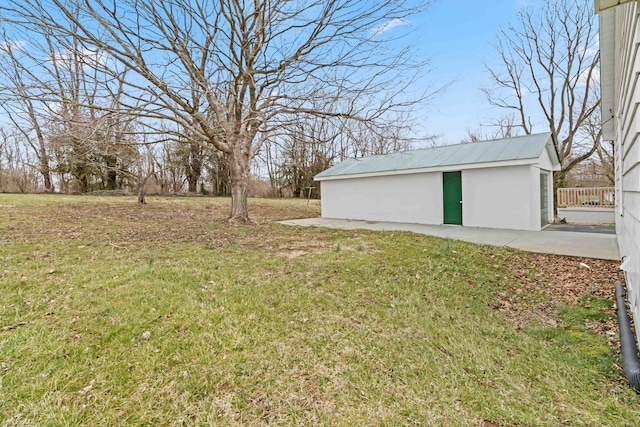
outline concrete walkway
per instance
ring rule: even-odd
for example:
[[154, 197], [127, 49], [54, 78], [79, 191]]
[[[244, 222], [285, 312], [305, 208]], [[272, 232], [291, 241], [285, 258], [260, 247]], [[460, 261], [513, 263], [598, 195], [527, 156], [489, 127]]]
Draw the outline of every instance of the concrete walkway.
[[381, 231], [409, 231], [438, 237], [496, 246], [503, 246], [532, 252], [616, 260], [620, 260], [619, 252], [615, 235], [580, 232], [554, 231], [528, 231], [467, 227], [451, 225], [430, 225], [384, 222], [319, 218], [280, 221], [282, 224], [294, 226], [313, 226], [342, 229], [363, 229]]
[[544, 229], [547, 231], [557, 231], [580, 232], [594, 233], [605, 234], [609, 234], [616, 235], [615, 226], [599, 225], [577, 224], [553, 224]]

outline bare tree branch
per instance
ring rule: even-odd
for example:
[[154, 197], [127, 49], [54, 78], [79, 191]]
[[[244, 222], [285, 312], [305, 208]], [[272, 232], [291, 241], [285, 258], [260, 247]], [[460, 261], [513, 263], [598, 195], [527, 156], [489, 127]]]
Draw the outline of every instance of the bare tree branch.
[[496, 64], [485, 63], [492, 85], [481, 90], [491, 105], [516, 113], [519, 120], [518, 126], [526, 134], [533, 133], [532, 117], [542, 117], [546, 123], [542, 126], [550, 130], [556, 138], [562, 169], [554, 175], [556, 185], [563, 185], [567, 173], [577, 164], [593, 155], [598, 149], [601, 140], [599, 132], [581, 132], [590, 122], [600, 105], [596, 72], [600, 59], [597, 44], [597, 26], [591, 5], [579, 0], [560, 0], [556, 2], [546, 2], [539, 8], [525, 7], [518, 14], [517, 22], [501, 31], [494, 46], [499, 58]]
[[384, 29], [391, 20], [407, 20], [425, 10], [430, 1], [389, 0], [374, 2], [351, 0], [314, 0], [306, 2], [271, 0], [205, 2], [197, 0], [8, 0], [0, 9], [6, 23], [30, 34], [50, 34], [62, 40], [68, 40], [69, 50], [81, 49], [104, 55], [105, 61], [94, 64], [105, 78], [121, 79], [124, 86], [118, 108], [125, 107], [151, 130], [169, 129], [179, 141], [181, 132], [187, 132], [191, 140], [206, 144], [221, 153], [228, 164], [232, 194], [231, 219], [248, 220], [247, 187], [252, 162], [266, 140], [262, 135], [305, 117], [339, 118], [367, 123], [383, 122], [429, 99], [429, 91], [407, 90], [424, 68], [424, 61], [416, 60], [408, 44], [390, 38]]

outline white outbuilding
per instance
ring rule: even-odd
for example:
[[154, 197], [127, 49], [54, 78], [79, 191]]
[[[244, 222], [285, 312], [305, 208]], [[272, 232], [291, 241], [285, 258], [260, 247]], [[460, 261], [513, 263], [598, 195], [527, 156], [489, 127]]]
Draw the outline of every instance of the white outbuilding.
[[321, 186], [321, 216], [327, 218], [350, 219], [427, 224], [453, 224], [476, 227], [528, 230], [539, 230], [553, 220], [553, 172], [561, 169], [552, 133], [543, 133], [495, 140], [444, 146], [346, 160], [314, 176]]

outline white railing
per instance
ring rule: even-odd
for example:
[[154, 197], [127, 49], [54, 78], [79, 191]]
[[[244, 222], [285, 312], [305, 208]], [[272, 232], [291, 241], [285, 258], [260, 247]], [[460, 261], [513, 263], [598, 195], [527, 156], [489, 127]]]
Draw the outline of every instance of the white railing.
[[592, 187], [590, 188], [561, 188], [557, 189], [557, 205], [559, 208], [570, 207], [594, 207], [613, 208], [615, 205], [615, 187]]

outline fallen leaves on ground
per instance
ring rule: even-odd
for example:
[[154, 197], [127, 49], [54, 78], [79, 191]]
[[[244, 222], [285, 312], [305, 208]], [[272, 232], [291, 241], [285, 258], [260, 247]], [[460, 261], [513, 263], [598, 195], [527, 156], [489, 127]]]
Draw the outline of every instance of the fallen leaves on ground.
[[[496, 298], [495, 309], [502, 313], [515, 323], [518, 328], [532, 322], [552, 327], [562, 326], [562, 319], [558, 311], [563, 305], [580, 306], [589, 309], [590, 298], [604, 298], [615, 302], [615, 281], [624, 282], [623, 272], [619, 268], [620, 263], [616, 261], [544, 254], [522, 253], [509, 259], [510, 276], [515, 279], [509, 283], [505, 283], [502, 289], [495, 294]], [[615, 306], [608, 310], [609, 318], [602, 320], [590, 320], [584, 325], [590, 330], [606, 338], [610, 345], [616, 349], [619, 345], [618, 328], [615, 316]]]

